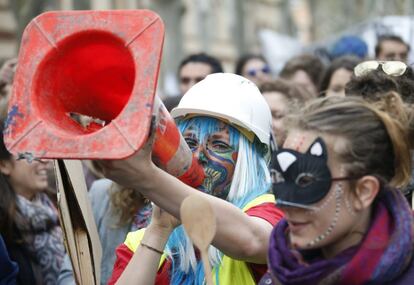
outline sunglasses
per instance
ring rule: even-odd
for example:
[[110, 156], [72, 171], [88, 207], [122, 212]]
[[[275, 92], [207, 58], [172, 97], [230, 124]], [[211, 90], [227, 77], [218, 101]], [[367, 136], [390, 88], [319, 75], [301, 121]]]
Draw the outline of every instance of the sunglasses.
[[247, 70], [247, 74], [252, 77], [256, 77], [257, 76], [259, 72], [261, 72], [265, 74], [269, 74], [270, 73], [270, 69], [269, 66], [265, 65], [264, 67], [257, 69], [251, 69]]
[[194, 84], [199, 82], [203, 80], [206, 77], [197, 77], [193, 78], [189, 77], [181, 77], [180, 80], [181, 84], [189, 84], [190, 82], [194, 82]]
[[371, 72], [372, 71], [376, 70], [381, 66], [382, 71], [386, 74], [392, 76], [400, 76], [404, 74], [407, 69], [407, 65], [404, 63], [400, 61], [367, 61], [360, 63], [354, 68], [354, 72], [355, 76], [359, 77], [367, 74]]

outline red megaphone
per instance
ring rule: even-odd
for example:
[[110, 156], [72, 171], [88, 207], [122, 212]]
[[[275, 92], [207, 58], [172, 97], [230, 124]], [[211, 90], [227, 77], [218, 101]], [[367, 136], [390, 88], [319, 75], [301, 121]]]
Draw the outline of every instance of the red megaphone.
[[41, 158], [90, 159], [120, 159], [128, 157], [137, 152], [147, 140], [153, 115], [157, 116], [156, 137], [153, 150], [154, 159], [161, 167], [193, 186], [199, 186], [204, 179], [203, 170], [194, 159], [168, 112], [155, 95], [164, 36], [164, 27], [159, 15], [147, 10], [116, 10], [114, 11], [70, 11], [48, 12], [37, 17], [28, 24], [23, 35], [8, 113], [4, 128], [5, 142], [10, 152]]

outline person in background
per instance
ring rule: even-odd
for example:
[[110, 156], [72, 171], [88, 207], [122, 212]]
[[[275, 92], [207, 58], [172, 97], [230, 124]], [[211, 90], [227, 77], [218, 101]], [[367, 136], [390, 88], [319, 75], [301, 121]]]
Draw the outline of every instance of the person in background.
[[330, 96], [334, 95], [339, 96], [345, 96], [345, 88], [346, 84], [350, 81], [353, 74], [354, 67], [360, 62], [359, 58], [351, 56], [345, 56], [334, 59], [326, 70], [322, 79], [320, 87], [320, 96]]
[[260, 91], [261, 91], [270, 108], [272, 116], [272, 128], [276, 139], [276, 143], [278, 147], [282, 146], [286, 136], [286, 132], [284, 120], [285, 116], [287, 115], [297, 108], [299, 108], [305, 104], [309, 100], [313, 98], [312, 95], [303, 88], [283, 79], [277, 79], [275, 80], [263, 83], [260, 87]]
[[324, 71], [324, 66], [321, 60], [317, 56], [306, 54], [294, 57], [287, 62], [283, 68], [280, 73], [280, 77], [291, 81], [302, 86], [310, 93], [316, 98], [319, 92], [319, 87]]
[[219, 73], [223, 72], [223, 68], [219, 60], [212, 56], [205, 53], [198, 53], [196, 54], [192, 54], [183, 59], [179, 66], [178, 71], [178, 75], [180, 94], [179, 96], [170, 97], [166, 98], [163, 102], [168, 111], [170, 111], [177, 106], [182, 97], [193, 85], [202, 80], [208, 75], [214, 73]]
[[405, 285], [414, 284], [414, 220], [412, 210], [403, 195], [398, 189], [408, 183], [411, 174], [410, 143], [413, 137], [412, 130], [405, 121], [391, 116], [360, 98], [331, 96], [315, 100], [300, 112], [290, 118], [289, 133], [283, 148], [274, 154], [273, 173], [281, 173], [282, 180], [274, 180], [273, 189], [276, 199], [276, 206], [284, 210], [285, 218], [275, 226], [271, 235], [268, 256], [268, 264], [270, 273], [261, 280], [260, 285], [267, 284], [297, 285], [302, 284], [326, 285], [347, 284], [359, 285], [366, 284], [382, 284]]
[[271, 70], [265, 58], [261, 55], [252, 54], [248, 54], [241, 57], [237, 60], [235, 69], [235, 73], [244, 77], [250, 80], [258, 86], [263, 83], [267, 81], [271, 80]]
[[[17, 284], [44, 284], [48, 285], [56, 283], [65, 252], [62, 233], [59, 222], [57, 209], [44, 191], [48, 187], [47, 166], [47, 161], [35, 159], [30, 161], [18, 156], [10, 154], [4, 145], [3, 136], [1, 136], [0, 145], [0, 233], [3, 237], [10, 256], [19, 266], [19, 273], [17, 277]], [[3, 123], [0, 130], [3, 134]]]
[[88, 190], [89, 190], [94, 182], [98, 180], [103, 178], [103, 175], [101, 169], [100, 169], [98, 164], [94, 161], [86, 160], [82, 160], [82, 166], [86, 184]]
[[[404, 112], [394, 107], [402, 104], [398, 102], [403, 101], [406, 108], [412, 108], [414, 101], [414, 77], [413, 70], [403, 62], [395, 61], [386, 62], [370, 61], [366, 61], [357, 65], [354, 70], [354, 75], [351, 80], [346, 86], [345, 91], [347, 96], [360, 96], [365, 100], [374, 104], [381, 102], [387, 102], [387, 104], [383, 104], [383, 111], [387, 112], [392, 116], [401, 116]], [[402, 188], [403, 192], [410, 204], [412, 203], [412, 194], [414, 191], [414, 173], [413, 171], [410, 182], [406, 187]], [[412, 160], [414, 166], [414, 157]]]
[[354, 75], [345, 87], [345, 92], [347, 96], [353, 95], [362, 97], [370, 101], [376, 101], [385, 93], [393, 91], [399, 94], [404, 102], [408, 104], [414, 104], [414, 73], [411, 67], [407, 66], [405, 63], [397, 61], [386, 62], [372, 61], [365, 61], [358, 64], [354, 69]]
[[368, 47], [366, 43], [362, 39], [357, 36], [348, 35], [342, 37], [335, 42], [330, 52], [330, 56], [332, 60], [345, 56], [351, 56], [359, 58], [361, 60], [367, 57], [368, 51]]
[[407, 63], [409, 51], [410, 51], [410, 45], [404, 42], [402, 38], [396, 35], [383, 35], [378, 37], [377, 43], [375, 47], [375, 59], [383, 61], [401, 61]]
[[[124, 241], [129, 232], [144, 228], [148, 225], [151, 215], [151, 203], [146, 199], [137, 191], [133, 189], [125, 188], [107, 179], [101, 179], [94, 182], [88, 194], [91, 204], [93, 214], [102, 248], [101, 275], [101, 285], [107, 284], [112, 272], [116, 257], [115, 252], [116, 247]], [[58, 278], [57, 285], [75, 285], [75, 279], [73, 274], [73, 270], [69, 256], [66, 255]]]

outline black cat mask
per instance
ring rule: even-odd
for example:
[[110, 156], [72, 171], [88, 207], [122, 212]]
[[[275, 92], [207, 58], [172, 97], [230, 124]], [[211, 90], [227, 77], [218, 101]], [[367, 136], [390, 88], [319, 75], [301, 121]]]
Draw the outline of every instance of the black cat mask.
[[306, 153], [302, 153], [289, 149], [281, 149], [274, 153], [271, 168], [279, 172], [285, 181], [273, 184], [273, 192], [275, 196], [277, 205], [284, 206], [295, 206], [305, 208], [311, 208], [309, 205], [316, 203], [323, 199], [328, 193], [331, 187], [332, 179], [331, 173], [327, 164], [328, 156], [327, 149], [323, 139], [318, 137], [310, 146]]

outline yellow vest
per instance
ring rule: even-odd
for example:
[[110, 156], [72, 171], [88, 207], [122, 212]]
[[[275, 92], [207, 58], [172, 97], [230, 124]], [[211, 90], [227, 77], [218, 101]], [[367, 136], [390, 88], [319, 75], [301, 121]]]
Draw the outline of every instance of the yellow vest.
[[[252, 285], [256, 284], [255, 280], [249, 267], [246, 262], [233, 259], [223, 254], [222, 262], [220, 265], [214, 268], [212, 273], [213, 277], [213, 283], [223, 285], [233, 284], [244, 285]], [[139, 245], [144, 235], [145, 229], [141, 229], [134, 232], [131, 232], [128, 234], [124, 243], [132, 252], [135, 252]], [[276, 198], [271, 194], [265, 194], [256, 198], [247, 204], [242, 210], [245, 212], [251, 208], [264, 203], [270, 202], [274, 203]], [[163, 264], [167, 257], [165, 253], [161, 257], [159, 267]]]

